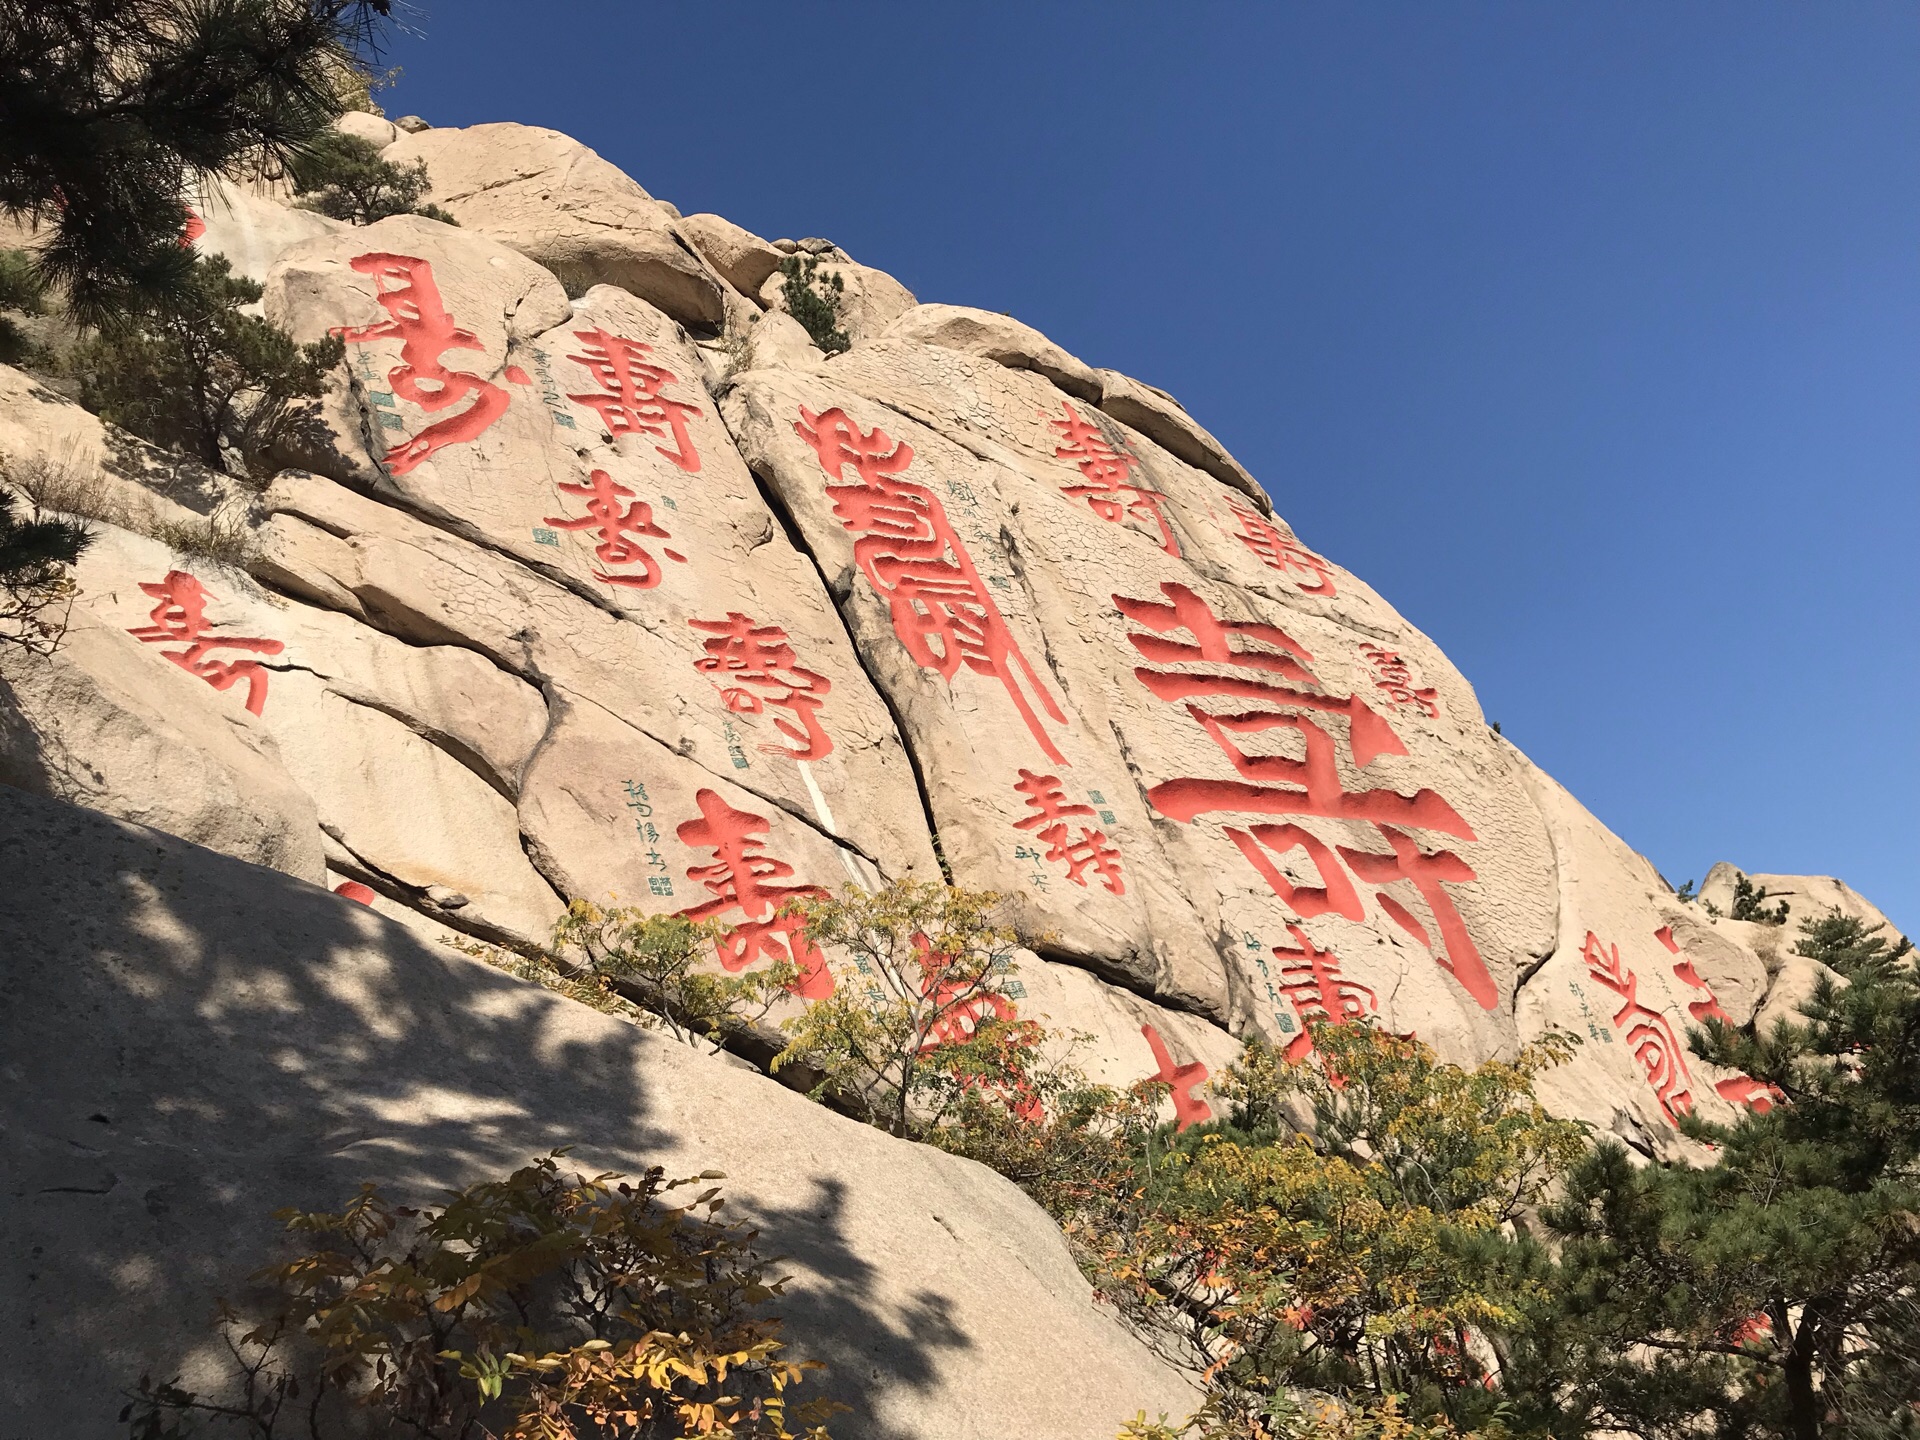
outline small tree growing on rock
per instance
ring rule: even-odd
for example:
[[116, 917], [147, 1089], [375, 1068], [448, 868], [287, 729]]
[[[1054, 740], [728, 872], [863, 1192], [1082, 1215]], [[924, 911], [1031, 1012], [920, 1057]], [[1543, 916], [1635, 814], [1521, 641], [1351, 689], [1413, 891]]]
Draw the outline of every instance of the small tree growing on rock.
[[788, 255], [779, 265], [783, 280], [782, 288], [788, 311], [807, 331], [814, 344], [828, 355], [848, 351], [851, 339], [839, 325], [845, 282], [837, 270], [820, 273], [820, 260], [816, 255]]
[[676, 1041], [718, 1052], [730, 1037], [762, 1021], [799, 980], [799, 968], [787, 960], [738, 974], [715, 973], [703, 963], [731, 929], [716, 921], [693, 921], [677, 915], [648, 914], [631, 906], [608, 910], [577, 898], [555, 927], [554, 945], [563, 951], [574, 946], [587, 955], [596, 975], [615, 989], [630, 994]]
[[335, 337], [299, 346], [283, 330], [241, 308], [261, 300], [261, 285], [233, 274], [225, 256], [198, 258], [186, 283], [169, 299], [128, 318], [81, 347], [72, 363], [81, 383], [81, 402], [101, 417], [156, 444], [182, 452], [214, 469], [243, 474], [263, 468], [275, 444], [304, 418], [300, 402], [321, 396], [328, 372], [344, 357], [343, 343]]
[[421, 160], [404, 167], [384, 160], [376, 146], [362, 138], [335, 131], [326, 134], [293, 161], [290, 173], [295, 192], [304, 207], [338, 220], [364, 225], [395, 215], [412, 213], [449, 224], [458, 223], [448, 211], [420, 199], [431, 186], [426, 166]]
[[1035, 1087], [1041, 1076], [1042, 1027], [1019, 1020], [1010, 988], [1018, 936], [995, 916], [999, 895], [903, 879], [872, 893], [851, 886], [838, 898], [795, 901], [812, 945], [844, 951], [853, 966], [838, 973], [833, 993], [782, 1024], [790, 1042], [773, 1063], [775, 1069], [802, 1063], [823, 1076], [813, 1094], [837, 1096], [870, 1122], [900, 1137], [936, 1129], [970, 1092], [991, 1092], [1007, 1105], [1030, 1112], [1042, 1099]]

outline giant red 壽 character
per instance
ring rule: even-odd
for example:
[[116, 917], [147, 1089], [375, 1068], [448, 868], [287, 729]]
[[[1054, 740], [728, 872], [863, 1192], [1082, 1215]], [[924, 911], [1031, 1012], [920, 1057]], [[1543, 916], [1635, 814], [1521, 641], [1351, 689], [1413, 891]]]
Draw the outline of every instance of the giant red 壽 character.
[[471, 397], [473, 403], [390, 448], [383, 459], [393, 475], [406, 474], [445, 446], [473, 441], [507, 411], [510, 393], [474, 373], [448, 368], [442, 361], [447, 350], [485, 348], [474, 333], [458, 326], [445, 308], [428, 260], [378, 251], [351, 260], [351, 269], [375, 278], [377, 300], [390, 319], [365, 326], [335, 328], [334, 333], [351, 345], [396, 338], [401, 342], [401, 363], [388, 372], [392, 391], [433, 415], [450, 409]]

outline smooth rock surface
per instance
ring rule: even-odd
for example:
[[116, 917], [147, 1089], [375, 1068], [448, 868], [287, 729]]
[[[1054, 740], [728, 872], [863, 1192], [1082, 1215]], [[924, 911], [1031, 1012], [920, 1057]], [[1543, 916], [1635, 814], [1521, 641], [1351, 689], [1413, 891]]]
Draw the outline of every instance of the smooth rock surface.
[[395, 165], [424, 160], [433, 184], [427, 199], [447, 209], [465, 229], [497, 239], [541, 263], [580, 291], [600, 283], [616, 285], [655, 305], [689, 328], [717, 332], [725, 318], [721, 284], [678, 230], [671, 210], [586, 146], [555, 131], [507, 122], [460, 128], [428, 129], [405, 136], [382, 155]]
[[1031, 327], [1000, 313], [960, 306], [923, 303], [900, 315], [884, 332], [886, 338], [931, 345], [976, 355], [1013, 368], [1034, 371], [1074, 398], [1099, 404], [1103, 393], [1102, 379], [1097, 372]]
[[586, 1170], [722, 1171], [730, 1212], [753, 1220], [793, 1281], [777, 1306], [795, 1354], [829, 1363], [824, 1390], [854, 1407], [833, 1429], [848, 1440], [972, 1440], [1001, 1434], [1108, 1440], [1135, 1411], [1187, 1413], [1192, 1390], [1098, 1308], [1050, 1221], [1008, 1183], [984, 1169], [845, 1120], [775, 1084], [426, 944], [364, 905], [142, 829], [10, 790], [0, 790], [0, 864], [10, 881], [0, 938], [0, 1114], [10, 1159], [0, 1207], [0, 1331], [10, 1362], [0, 1370], [0, 1412], [35, 1416], [35, 1440], [92, 1440], [110, 1432], [125, 1391], [143, 1372], [205, 1386], [220, 1373], [217, 1342], [205, 1323], [218, 1296], [248, 1304], [247, 1273], [277, 1254], [276, 1207], [335, 1207], [368, 1178], [413, 1201], [505, 1171], [562, 1144]]

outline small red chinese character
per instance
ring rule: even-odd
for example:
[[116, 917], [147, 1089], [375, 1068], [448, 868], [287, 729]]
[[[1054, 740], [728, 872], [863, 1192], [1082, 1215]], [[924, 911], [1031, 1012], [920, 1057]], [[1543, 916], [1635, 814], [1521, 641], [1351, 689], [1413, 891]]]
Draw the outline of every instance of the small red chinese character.
[[832, 752], [833, 744], [817, 717], [832, 684], [827, 678], [797, 665], [797, 657], [783, 628], [776, 625], [757, 625], [749, 615], [731, 611], [721, 621], [688, 620], [691, 627], [714, 637], [703, 641], [704, 655], [694, 661], [696, 668], [722, 681], [721, 695], [728, 710], [737, 714], [760, 714], [766, 706], [788, 710], [799, 724], [776, 718], [774, 725], [791, 743], [792, 748], [762, 744], [761, 750], [799, 760], [819, 760]]
[[1176, 1116], [1176, 1133], [1212, 1118], [1212, 1112], [1208, 1103], [1193, 1093], [1196, 1087], [1207, 1080], [1209, 1073], [1205, 1065], [1198, 1061], [1176, 1067], [1168, 1047], [1153, 1025], [1143, 1024], [1142, 1032], [1150, 1047], [1158, 1069], [1149, 1079], [1169, 1085]]
[[1310, 579], [1295, 579], [1294, 583], [1302, 593], [1334, 598], [1336, 591], [1329, 562], [1303, 546], [1290, 534], [1278, 527], [1236, 496], [1229, 496], [1228, 502], [1240, 527], [1236, 537], [1267, 567], [1284, 575], [1306, 576]]
[[[1034, 813], [1014, 823], [1014, 828], [1035, 833], [1036, 838], [1047, 843], [1046, 862], [1066, 862], [1070, 882], [1086, 887], [1085, 871], [1093, 869], [1109, 892], [1118, 895], [1126, 893], [1120, 853], [1103, 832], [1083, 826], [1068, 826], [1069, 818], [1096, 813], [1089, 805], [1068, 802], [1058, 776], [1039, 776], [1023, 768], [1014, 787]], [[1071, 833], [1078, 829], [1077, 840]]]
[[1620, 997], [1622, 1004], [1612, 1018], [1615, 1029], [1624, 1031], [1627, 1042], [1646, 1075], [1665, 1117], [1674, 1125], [1693, 1108], [1689, 1072], [1682, 1047], [1666, 1017], [1637, 1001], [1637, 976], [1622, 965], [1617, 945], [1603, 948], [1594, 932], [1588, 931], [1582, 952], [1591, 977]]
[[256, 660], [217, 661], [205, 658], [210, 651], [224, 648], [246, 650], [265, 655], [278, 655], [285, 647], [279, 640], [211, 635], [205, 609], [209, 597], [196, 577], [186, 572], [170, 571], [161, 583], [140, 583], [139, 588], [158, 601], [150, 613], [151, 625], [127, 631], [145, 643], [188, 642], [187, 650], [161, 652], [164, 657], [222, 691], [244, 678], [248, 686], [247, 709], [256, 716], [262, 714], [268, 693], [268, 672]]
[[659, 439], [671, 435], [674, 447], [656, 446], [656, 450], [687, 473], [699, 473], [702, 464], [687, 426], [686, 417], [705, 413], [693, 405], [664, 395], [666, 385], [678, 383], [676, 375], [648, 359], [653, 347], [597, 329], [575, 332], [586, 353], [567, 357], [586, 368], [602, 388], [598, 393], [571, 395], [567, 398], [596, 410], [610, 435], [645, 434]]
[[444, 307], [429, 262], [420, 258], [374, 252], [352, 259], [351, 269], [375, 277], [378, 301], [391, 318], [367, 326], [337, 328], [332, 332], [351, 344], [399, 338], [402, 362], [388, 373], [393, 391], [431, 414], [449, 409], [471, 395], [475, 399], [467, 409], [436, 423], [390, 449], [383, 459], [393, 475], [407, 473], [443, 446], [475, 440], [508, 409], [510, 393], [473, 373], [449, 369], [441, 362], [445, 351], [456, 349], [484, 350], [484, 344], [471, 332], [457, 326]]
[[795, 964], [801, 972], [793, 992], [805, 999], [819, 999], [833, 992], [834, 979], [822, 953], [807, 940], [801, 915], [780, 912], [788, 902], [803, 897], [826, 898], [827, 892], [820, 886], [773, 884], [795, 874], [793, 866], [760, 852], [772, 825], [768, 818], [731, 807], [716, 791], [703, 788], [695, 794], [702, 818], [681, 823], [675, 832], [683, 845], [714, 850], [712, 863], [687, 868], [686, 875], [713, 893], [716, 899], [676, 913], [693, 920], [710, 919], [736, 909], [746, 915], [721, 944], [719, 958], [729, 972], [741, 971], [762, 955]]
[[1432, 718], [1438, 718], [1437, 692], [1431, 688], [1416, 688], [1409, 663], [1396, 652], [1369, 642], [1361, 645], [1361, 652], [1376, 674], [1375, 688], [1385, 692], [1399, 708], [1417, 709]]
[[960, 666], [999, 680], [1049, 761], [1068, 764], [1035, 712], [1020, 677], [1055, 723], [1066, 724], [1066, 717], [1023, 655], [939, 500], [926, 487], [900, 478], [913, 459], [913, 449], [877, 428], [866, 433], [839, 407], [817, 415], [802, 407], [795, 431], [814, 449], [830, 481], [839, 482], [847, 466], [853, 467], [860, 483], [827, 485], [836, 517], [855, 535], [854, 559], [877, 593], [886, 599], [895, 633], [916, 663], [951, 681]]
[[1342, 1025], [1379, 1011], [1375, 991], [1341, 975], [1338, 955], [1318, 949], [1298, 925], [1287, 926], [1299, 949], [1274, 948], [1273, 953], [1282, 964], [1278, 989], [1286, 995], [1302, 1025], [1301, 1033], [1289, 1042], [1284, 1052], [1286, 1060], [1299, 1062], [1313, 1050], [1308, 1024], [1318, 1020]]
[[[595, 578], [605, 583], [649, 590], [660, 584], [663, 572], [646, 549], [626, 537], [633, 535], [670, 539], [669, 533], [654, 522], [650, 503], [635, 498], [635, 492], [615, 482], [607, 472], [595, 469], [586, 484], [557, 483], [556, 488], [563, 493], [588, 497], [587, 514], [579, 518], [544, 517], [545, 523], [567, 530], [593, 530], [599, 541], [595, 553], [604, 566], [639, 564], [641, 568], [638, 575], [594, 571]], [[685, 557], [669, 548], [663, 552], [671, 560], [684, 564]], [[632, 501], [623, 509], [621, 501]]]
[[1091, 510], [1110, 523], [1125, 523], [1129, 518], [1152, 526], [1162, 550], [1178, 558], [1181, 552], [1162, 504], [1165, 496], [1132, 483], [1132, 472], [1138, 465], [1136, 458], [1118, 449], [1099, 426], [1081, 417], [1070, 403], [1061, 402], [1066, 419], [1049, 421], [1066, 442], [1054, 452], [1057, 458], [1074, 460], [1086, 484], [1060, 487], [1064, 494], [1084, 498]]

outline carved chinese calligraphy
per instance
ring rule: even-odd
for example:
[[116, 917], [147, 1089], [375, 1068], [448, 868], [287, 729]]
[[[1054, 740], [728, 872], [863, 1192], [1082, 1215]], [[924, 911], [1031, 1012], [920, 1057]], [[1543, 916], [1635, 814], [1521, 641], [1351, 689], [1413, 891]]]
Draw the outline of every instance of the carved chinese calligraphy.
[[1730, 1025], [1734, 1023], [1731, 1016], [1722, 1008], [1709, 985], [1698, 973], [1689, 958], [1684, 955], [1674, 938], [1670, 926], [1661, 926], [1654, 935], [1669, 952], [1678, 957], [1671, 967], [1673, 975], [1691, 989], [1700, 992], [1701, 998], [1688, 1003], [1689, 1014], [1697, 1023], [1703, 1023], [1710, 1017], [1717, 1018]]
[[1361, 651], [1375, 674], [1375, 688], [1385, 692], [1397, 707], [1418, 711], [1436, 719], [1439, 714], [1436, 692], [1433, 688], [1418, 688], [1408, 662], [1395, 651], [1368, 642], [1362, 644]]
[[1314, 1049], [1308, 1026], [1311, 1022], [1348, 1023], [1379, 1012], [1376, 992], [1341, 974], [1339, 956], [1319, 949], [1298, 925], [1287, 925], [1298, 949], [1273, 948], [1272, 954], [1281, 962], [1277, 989], [1286, 996], [1301, 1024], [1301, 1032], [1290, 1040], [1283, 1053], [1288, 1061], [1300, 1062]]
[[[719, 947], [719, 959], [726, 970], [738, 972], [764, 955], [775, 961], [792, 961], [800, 973], [793, 992], [805, 999], [819, 999], [833, 992], [834, 979], [822, 953], [805, 938], [803, 917], [782, 911], [787, 902], [803, 897], [825, 897], [827, 893], [821, 886], [776, 884], [794, 874], [794, 867], [762, 852], [772, 822], [763, 816], [731, 807], [717, 792], [702, 787], [695, 796], [701, 818], [681, 823], [675, 833], [690, 848], [713, 850], [712, 862], [687, 868], [686, 875], [717, 898], [676, 913], [693, 920], [726, 917], [734, 927]], [[738, 910], [745, 921], [731, 920], [729, 912]]]
[[1176, 1133], [1193, 1125], [1211, 1119], [1212, 1113], [1208, 1103], [1194, 1094], [1194, 1090], [1208, 1078], [1209, 1072], [1204, 1064], [1197, 1061], [1176, 1067], [1168, 1047], [1153, 1024], [1143, 1024], [1142, 1029], [1158, 1068], [1149, 1079], [1169, 1085], [1176, 1116]]
[[1081, 416], [1070, 403], [1062, 402], [1065, 419], [1048, 421], [1065, 442], [1054, 451], [1055, 457], [1074, 461], [1085, 483], [1060, 487], [1063, 494], [1083, 498], [1094, 513], [1110, 523], [1139, 522], [1166, 553], [1179, 558], [1181, 552], [1163, 506], [1165, 496], [1135, 484], [1132, 477], [1139, 461], [1114, 445], [1102, 428]]
[[859, 483], [827, 485], [835, 516], [854, 535], [855, 562], [887, 605], [895, 633], [915, 663], [951, 681], [960, 667], [998, 679], [1047, 758], [1058, 765], [1067, 763], [1036, 713], [1028, 690], [1051, 720], [1065, 725], [1066, 717], [1021, 651], [940, 502], [926, 487], [902, 478], [915, 455], [910, 445], [895, 442], [880, 428], [865, 432], [837, 406], [818, 415], [802, 406], [794, 431], [813, 448], [830, 482], [840, 482], [847, 467], [852, 466]]
[[185, 650], [162, 651], [162, 656], [221, 691], [244, 679], [248, 687], [247, 709], [256, 716], [262, 715], [268, 692], [268, 671], [255, 660], [209, 660], [209, 652], [220, 649], [237, 649], [264, 655], [278, 655], [285, 647], [279, 640], [211, 634], [205, 611], [209, 597], [195, 575], [171, 570], [160, 583], [140, 583], [139, 589], [158, 601], [149, 614], [152, 624], [127, 631], [145, 643], [187, 642]]
[[678, 377], [651, 360], [652, 346], [598, 329], [574, 332], [585, 353], [567, 357], [587, 369], [601, 389], [596, 392], [572, 395], [567, 398], [598, 411], [608, 433], [617, 438], [636, 433], [673, 441], [672, 448], [657, 445], [655, 450], [688, 474], [700, 472], [701, 461], [687, 426], [687, 417], [704, 413], [691, 404], [666, 396], [665, 386], [678, 383]]
[[1683, 1047], [1665, 1016], [1641, 1003], [1638, 997], [1639, 977], [1621, 963], [1618, 946], [1603, 947], [1596, 934], [1588, 931], [1582, 952], [1590, 976], [1622, 1000], [1612, 1020], [1643, 1070], [1666, 1119], [1677, 1126], [1680, 1117], [1692, 1110], [1691, 1081]]
[[1228, 495], [1227, 501], [1239, 527], [1235, 537], [1267, 567], [1291, 579], [1300, 592], [1332, 599], [1337, 593], [1329, 562], [1303, 546], [1290, 534], [1260, 514], [1238, 496]]
[[[1673, 975], [1692, 990], [1699, 992], [1700, 997], [1687, 1003], [1688, 1012], [1695, 1022], [1703, 1024], [1712, 1017], [1732, 1026], [1733, 1018], [1719, 1003], [1713, 991], [1675, 940], [1671, 927], [1662, 925], [1655, 932], [1655, 937], [1672, 954], [1679, 958], [1670, 965]], [[1714, 1089], [1721, 1098], [1732, 1104], [1743, 1105], [1759, 1114], [1766, 1114], [1783, 1096], [1778, 1088], [1743, 1074], [1715, 1082]]]
[[[1426, 788], [1407, 796], [1389, 788], [1349, 789], [1342, 780], [1335, 740], [1317, 717], [1344, 717], [1353, 767], [1363, 769], [1380, 756], [1407, 753], [1389, 723], [1357, 696], [1330, 697], [1309, 668], [1312, 654], [1280, 628], [1260, 622], [1222, 622], [1203, 598], [1184, 585], [1163, 582], [1164, 603], [1113, 596], [1115, 606], [1139, 627], [1127, 638], [1148, 665], [1134, 669], [1135, 676], [1157, 698], [1180, 704], [1224, 755], [1239, 779], [1182, 776], [1150, 786], [1147, 797], [1160, 813], [1178, 822], [1220, 812], [1288, 817], [1285, 822], [1225, 827], [1225, 833], [1283, 901], [1304, 918], [1332, 912], [1358, 922], [1365, 912], [1352, 876], [1375, 887], [1380, 909], [1422, 944], [1484, 1010], [1497, 1008], [1498, 989], [1444, 884], [1464, 884], [1478, 877], [1453, 851], [1426, 852], [1404, 830], [1419, 827], [1473, 841], [1474, 830], [1440, 795]], [[1343, 846], [1330, 847], [1297, 822], [1304, 817], [1369, 822], [1391, 849], [1389, 854]], [[1233, 737], [1288, 731], [1298, 736], [1303, 755], [1249, 753]], [[1275, 861], [1297, 847], [1304, 850], [1319, 872], [1320, 885], [1296, 884]], [[1429, 909], [1443, 949], [1410, 909], [1385, 888], [1403, 880]], [[1232, 708], [1204, 709], [1201, 700]], [[1191, 640], [1170, 638], [1184, 630]]]
[[1085, 872], [1092, 868], [1110, 894], [1125, 894], [1120, 852], [1102, 831], [1068, 823], [1079, 816], [1094, 816], [1093, 806], [1069, 801], [1057, 776], [1039, 775], [1022, 768], [1014, 787], [1032, 813], [1014, 823], [1014, 828], [1030, 832], [1048, 847], [1043, 857], [1047, 863], [1066, 863], [1068, 881], [1086, 887]]
[[822, 727], [817, 715], [832, 687], [828, 678], [800, 666], [785, 630], [777, 625], [758, 625], [750, 616], [730, 610], [722, 621], [688, 620], [691, 627], [712, 637], [703, 642], [703, 655], [694, 661], [695, 668], [717, 679], [724, 704], [731, 713], [757, 715], [768, 707], [787, 710], [794, 720], [774, 719], [775, 728], [790, 742], [788, 747], [768, 744], [760, 747], [765, 753], [785, 755], [796, 760], [818, 760], [832, 752], [833, 742]]
[[[608, 584], [649, 590], [660, 584], [663, 572], [647, 550], [629, 536], [672, 539], [667, 531], [654, 522], [651, 504], [636, 498], [634, 490], [615, 482], [606, 471], [595, 469], [585, 484], [558, 483], [556, 487], [561, 493], [587, 497], [587, 514], [580, 517], [544, 517], [545, 523], [561, 530], [592, 530], [597, 539], [595, 554], [607, 569], [594, 571], [595, 578]], [[674, 562], [685, 563], [685, 556], [671, 549], [662, 552]], [[637, 565], [639, 573], [614, 573], [611, 567]]]
[[390, 319], [365, 326], [335, 328], [333, 332], [350, 345], [397, 338], [401, 343], [401, 363], [388, 372], [392, 391], [432, 415], [449, 410], [471, 397], [473, 403], [390, 448], [383, 459], [393, 475], [406, 474], [445, 445], [474, 441], [508, 409], [510, 393], [474, 373], [447, 368], [441, 360], [447, 350], [485, 348], [472, 332], [459, 327], [444, 306], [428, 260], [375, 251], [352, 259], [350, 268], [374, 278], [378, 301]]

